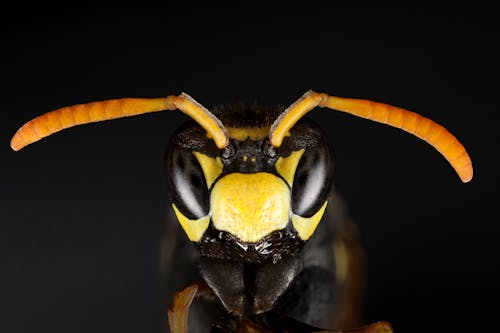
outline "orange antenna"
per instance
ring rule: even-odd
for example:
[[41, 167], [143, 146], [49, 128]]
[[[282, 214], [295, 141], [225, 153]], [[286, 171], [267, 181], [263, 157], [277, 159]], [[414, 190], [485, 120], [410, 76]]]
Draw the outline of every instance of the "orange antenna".
[[309, 91], [289, 107], [276, 119], [271, 127], [269, 134], [270, 141], [273, 146], [279, 147], [288, 132], [300, 118], [313, 109], [318, 106], [349, 113], [353, 115], [402, 129], [414, 135], [430, 144], [443, 155], [455, 170], [463, 182], [469, 182], [473, 176], [473, 169], [471, 159], [462, 144], [448, 131], [442, 126], [431, 120], [413, 112], [397, 107], [367, 100], [335, 97], [313, 91]]
[[57, 109], [42, 115], [26, 123], [16, 132], [11, 141], [11, 148], [16, 151], [47, 136], [65, 129], [78, 125], [138, 115], [153, 112], [178, 109], [190, 117], [203, 127], [214, 141], [218, 148], [221, 149], [227, 146], [229, 140], [226, 131], [221, 121], [205, 108], [188, 95], [184, 93], [178, 96], [171, 95], [164, 98], [129, 98], [115, 99], [70, 106]]

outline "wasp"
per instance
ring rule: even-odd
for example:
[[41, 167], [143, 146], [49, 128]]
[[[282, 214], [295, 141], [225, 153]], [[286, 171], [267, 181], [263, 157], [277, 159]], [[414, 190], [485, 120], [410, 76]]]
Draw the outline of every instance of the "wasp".
[[[165, 265], [171, 270], [166, 279], [175, 287], [168, 313], [169, 329], [174, 332], [195, 331], [209, 327], [211, 332], [311, 332], [335, 328], [351, 328], [353, 332], [388, 332], [392, 330], [389, 323], [380, 322], [364, 326], [359, 326], [360, 291], [362, 287], [362, 250], [356, 235], [356, 230], [345, 211], [341, 198], [333, 187], [334, 161], [331, 145], [321, 127], [304, 115], [317, 107], [339, 111], [401, 129], [431, 144], [450, 164], [463, 182], [471, 181], [473, 174], [472, 162], [464, 146], [446, 129], [432, 120], [405, 109], [374, 101], [340, 97], [309, 91], [287, 108], [233, 105], [214, 108], [210, 111], [185, 93], [159, 98], [121, 98], [64, 107], [44, 114], [24, 124], [11, 139], [11, 147], [16, 151], [54, 133], [78, 125], [166, 110], [179, 110], [191, 118], [172, 135], [165, 152], [165, 166], [172, 213], [185, 233], [183, 237], [172, 236], [172, 227], [167, 228]], [[190, 285], [182, 287], [183, 275], [200, 277]]]

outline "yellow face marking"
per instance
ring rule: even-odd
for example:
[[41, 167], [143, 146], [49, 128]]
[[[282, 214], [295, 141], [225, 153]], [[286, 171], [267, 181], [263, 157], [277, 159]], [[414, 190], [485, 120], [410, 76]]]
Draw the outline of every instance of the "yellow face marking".
[[235, 127], [226, 127], [226, 132], [227, 130], [228, 135], [231, 139], [235, 139], [240, 141], [244, 141], [248, 139], [256, 141], [265, 139], [269, 133], [269, 126], [265, 127], [249, 127], [245, 128]]
[[275, 164], [276, 169], [279, 174], [286, 180], [290, 187], [293, 185], [293, 181], [296, 169], [301, 157], [304, 153], [304, 149], [292, 152], [288, 157], [282, 158], [284, 157], [279, 157]]
[[196, 242], [200, 240], [203, 234], [207, 229], [209, 225], [210, 219], [209, 215], [203, 217], [195, 220], [190, 219], [184, 216], [177, 208], [175, 204], [171, 204], [176, 215], [178, 220], [188, 237], [191, 241]]
[[327, 205], [327, 200], [323, 205], [313, 216], [306, 218], [293, 214], [292, 215], [292, 222], [293, 226], [297, 231], [300, 238], [305, 241], [309, 239], [314, 232], [321, 219], [323, 215]]
[[215, 180], [222, 172], [223, 164], [219, 157], [212, 158], [199, 152], [193, 152], [200, 164], [205, 177], [206, 182], [209, 189]]
[[211, 193], [211, 207], [213, 224], [217, 230], [229, 232], [244, 242], [257, 242], [267, 235], [274, 231], [284, 229], [289, 222], [290, 206], [290, 190], [284, 181], [278, 177], [269, 173], [260, 172], [249, 174], [236, 173], [228, 174], [216, 182]]
[[243, 158], [243, 162], [246, 162], [248, 160], [248, 156], [246, 155], [244, 155]]

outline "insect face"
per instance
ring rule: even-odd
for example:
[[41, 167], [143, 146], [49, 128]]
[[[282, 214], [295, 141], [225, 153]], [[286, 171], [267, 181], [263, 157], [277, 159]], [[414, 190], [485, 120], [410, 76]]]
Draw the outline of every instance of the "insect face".
[[[228, 131], [230, 140], [228, 146], [220, 150], [199, 126], [193, 122], [183, 127], [173, 136], [166, 153], [166, 163], [168, 186], [175, 212], [189, 239], [197, 244], [202, 255], [214, 258], [260, 262], [270, 259], [277, 261], [283, 254], [300, 252], [303, 242], [310, 238], [323, 214], [333, 178], [333, 163], [332, 154], [324, 134], [315, 124], [304, 119], [295, 126], [279, 148], [272, 146], [267, 138], [270, 124], [265, 122], [273, 112], [256, 109], [237, 109], [224, 110], [224, 114], [218, 115]], [[230, 121], [242, 114], [251, 114], [250, 121], [246, 124], [240, 122], [236, 128]]]

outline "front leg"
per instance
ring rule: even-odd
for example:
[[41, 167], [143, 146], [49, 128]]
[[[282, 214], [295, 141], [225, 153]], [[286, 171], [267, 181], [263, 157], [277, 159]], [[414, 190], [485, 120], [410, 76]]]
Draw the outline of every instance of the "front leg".
[[214, 295], [211, 289], [203, 282], [190, 284], [182, 290], [175, 293], [172, 307], [168, 311], [168, 320], [171, 333], [188, 333], [188, 321], [189, 309], [193, 301], [197, 297], [213, 297]]
[[198, 284], [192, 284], [187, 287], [181, 291], [176, 292], [174, 297], [173, 304], [172, 308], [168, 310], [168, 318], [170, 330], [171, 333], [188, 333], [188, 318], [189, 308], [192, 302], [195, 297], [198, 290]]

